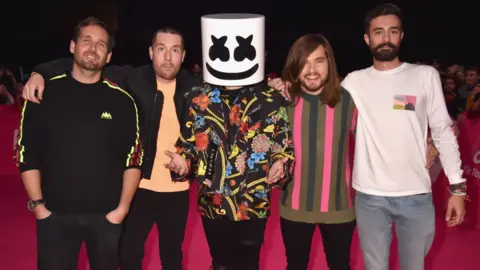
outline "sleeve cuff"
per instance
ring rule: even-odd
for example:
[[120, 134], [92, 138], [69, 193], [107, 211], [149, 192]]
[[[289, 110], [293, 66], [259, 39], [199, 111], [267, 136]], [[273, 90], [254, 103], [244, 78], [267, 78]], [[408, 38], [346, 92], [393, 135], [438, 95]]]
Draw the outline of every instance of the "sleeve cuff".
[[23, 163], [19, 165], [20, 174], [21, 173], [23, 173], [27, 171], [34, 170], [39, 170], [39, 166], [36, 164], [31, 164]]
[[450, 185], [454, 185], [461, 184], [466, 182], [466, 179], [462, 177], [458, 177], [458, 178], [453, 179], [447, 178], [449, 179], [449, 183]]
[[287, 155], [282, 153], [277, 153], [273, 155], [270, 158], [270, 165], [271, 165], [276, 161], [285, 157], [288, 157], [290, 161], [291, 159], [292, 158]]
[[271, 163], [272, 165], [275, 161], [284, 157], [288, 157], [289, 159], [284, 165], [284, 174], [286, 176], [275, 183], [271, 184], [273, 188], [284, 189], [287, 184], [291, 181], [293, 174], [294, 163], [295, 161], [288, 156], [286, 155], [279, 154], [278, 156], [274, 156], [271, 160], [272, 160]]
[[141, 165], [135, 164], [136, 165], [131, 165], [127, 166], [125, 170], [130, 169], [140, 169], [143, 167]]
[[43, 77], [44, 78], [45, 78], [44, 74], [41, 70], [37, 69], [34, 68], [32, 72], [30, 73], [30, 77], [31, 77], [36, 74], [37, 74]]

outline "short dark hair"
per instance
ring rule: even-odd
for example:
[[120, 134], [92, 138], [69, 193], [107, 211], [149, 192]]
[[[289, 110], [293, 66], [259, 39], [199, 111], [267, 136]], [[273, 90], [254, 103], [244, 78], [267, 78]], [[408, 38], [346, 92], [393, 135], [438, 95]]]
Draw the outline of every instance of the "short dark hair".
[[152, 38], [152, 46], [155, 44], [157, 36], [159, 33], [172, 34], [177, 35], [181, 37], [181, 45], [182, 49], [185, 49], [185, 45], [184, 38], [182, 34], [178, 29], [171, 27], [164, 27], [155, 31]]
[[479, 68], [475, 66], [469, 66], [466, 68], [466, 72], [471, 71], [476, 72], [478, 75], [479, 71]]
[[77, 23], [77, 24], [74, 28], [73, 37], [73, 41], [77, 42], [78, 39], [80, 35], [81, 29], [88, 26], [97, 26], [103, 28], [107, 33], [109, 37], [108, 44], [107, 43], [108, 49], [108, 51], [111, 52], [115, 44], [115, 41], [113, 36], [111, 32], [107, 27], [107, 26], [104, 22], [99, 19], [95, 17], [88, 17]]
[[393, 4], [389, 3], [386, 3], [379, 5], [372, 9], [367, 12], [364, 21], [364, 30], [366, 34], [368, 34], [370, 29], [371, 21], [378, 17], [383, 16], [390, 15], [394, 15], [398, 17], [403, 27], [403, 14], [399, 7]]

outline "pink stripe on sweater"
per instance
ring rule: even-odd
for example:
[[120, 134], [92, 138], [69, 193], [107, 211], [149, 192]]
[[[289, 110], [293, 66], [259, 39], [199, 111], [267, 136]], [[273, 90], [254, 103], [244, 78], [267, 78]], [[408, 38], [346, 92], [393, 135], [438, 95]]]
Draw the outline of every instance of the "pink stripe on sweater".
[[303, 98], [299, 98], [298, 102], [294, 109], [293, 136], [293, 140], [295, 156], [295, 160], [294, 178], [292, 194], [292, 209], [299, 210], [300, 204], [300, 193], [301, 189], [302, 169], [302, 125], [303, 107], [304, 103]]
[[327, 106], [326, 111], [325, 131], [324, 150], [324, 162], [323, 175], [322, 192], [320, 210], [322, 212], [328, 212], [329, 206], [331, 179], [331, 174], [332, 152], [333, 135], [334, 129], [334, 108]]
[[358, 112], [357, 108], [355, 108], [353, 113], [351, 127], [350, 125], [350, 129], [352, 132], [355, 131], [356, 125], [357, 124]]

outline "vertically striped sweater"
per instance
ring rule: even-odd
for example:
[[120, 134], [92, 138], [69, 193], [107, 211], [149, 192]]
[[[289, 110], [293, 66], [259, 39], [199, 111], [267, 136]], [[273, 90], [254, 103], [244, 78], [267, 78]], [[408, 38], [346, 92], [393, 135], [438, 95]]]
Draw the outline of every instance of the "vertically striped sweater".
[[281, 217], [297, 222], [316, 223], [340, 223], [349, 222], [355, 219], [351, 193], [351, 177], [352, 157], [349, 146], [351, 133], [353, 129], [355, 108], [352, 98], [347, 91], [343, 91], [341, 100], [333, 109], [321, 102], [319, 96], [303, 94], [295, 105], [288, 108], [288, 114], [293, 132], [293, 138], [296, 160], [296, 165], [293, 179], [281, 195], [280, 210]]

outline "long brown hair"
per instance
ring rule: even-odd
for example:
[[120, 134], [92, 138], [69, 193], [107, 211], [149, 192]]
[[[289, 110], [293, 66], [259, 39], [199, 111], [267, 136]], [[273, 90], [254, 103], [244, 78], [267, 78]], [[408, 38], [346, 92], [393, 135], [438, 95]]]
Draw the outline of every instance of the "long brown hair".
[[325, 81], [324, 88], [320, 94], [320, 98], [323, 104], [328, 104], [328, 106], [334, 108], [341, 98], [340, 85], [340, 81], [337, 70], [334, 54], [331, 46], [327, 39], [322, 34], [307, 34], [296, 40], [290, 49], [282, 73], [282, 80], [292, 83], [292, 87], [290, 89], [290, 93], [294, 106], [297, 102], [299, 97], [302, 92], [300, 84], [299, 77], [311, 53], [315, 51], [318, 47], [323, 46], [328, 62], [328, 75]]

